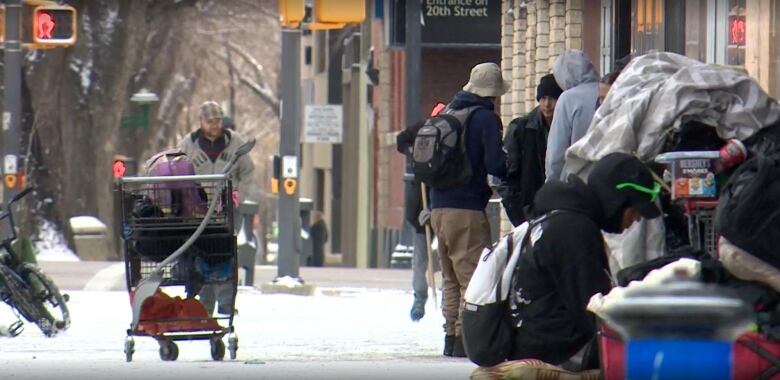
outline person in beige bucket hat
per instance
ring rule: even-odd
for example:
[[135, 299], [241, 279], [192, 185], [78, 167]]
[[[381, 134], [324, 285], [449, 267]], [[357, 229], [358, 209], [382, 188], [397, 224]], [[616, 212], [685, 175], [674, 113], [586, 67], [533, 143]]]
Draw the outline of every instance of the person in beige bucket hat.
[[510, 82], [503, 79], [500, 68], [497, 64], [490, 62], [477, 64], [472, 68], [469, 81], [463, 88], [463, 90], [483, 97], [497, 97], [506, 93], [511, 87]]
[[464, 154], [470, 166], [471, 174], [468, 180], [453, 187], [431, 189], [430, 223], [438, 240], [438, 250], [442, 271], [444, 297], [442, 311], [445, 318], [444, 356], [466, 357], [461, 335], [462, 325], [460, 305], [483, 248], [491, 244], [490, 227], [485, 210], [492, 193], [487, 180], [488, 174], [502, 179], [506, 173], [506, 155], [502, 144], [503, 127], [495, 109], [495, 99], [509, 90], [510, 84], [502, 78], [500, 67], [494, 63], [480, 63], [472, 68], [469, 81], [445, 108], [443, 112], [455, 117], [464, 128], [462, 133], [465, 150]]

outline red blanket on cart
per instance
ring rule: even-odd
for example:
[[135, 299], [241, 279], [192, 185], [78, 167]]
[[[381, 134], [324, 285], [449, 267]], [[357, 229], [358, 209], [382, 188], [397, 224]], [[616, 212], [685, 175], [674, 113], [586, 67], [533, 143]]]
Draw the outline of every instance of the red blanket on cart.
[[197, 299], [191, 298], [171, 297], [158, 289], [156, 293], [145, 301], [142, 306], [138, 331], [151, 335], [157, 335], [167, 332], [177, 332], [194, 331], [215, 330], [221, 328], [217, 321], [210, 316], [203, 305]]

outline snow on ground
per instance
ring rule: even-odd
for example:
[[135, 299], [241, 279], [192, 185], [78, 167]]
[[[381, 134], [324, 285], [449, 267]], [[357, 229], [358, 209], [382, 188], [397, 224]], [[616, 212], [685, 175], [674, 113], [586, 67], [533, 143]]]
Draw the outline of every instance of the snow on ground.
[[35, 243], [38, 253], [36, 257], [38, 261], [80, 261], [73, 251], [68, 248], [64, 238], [62, 235], [51, 222], [45, 220], [41, 220], [39, 226], [39, 235]]
[[[50, 378], [51, 371], [59, 371], [58, 379], [72, 377], [87, 378], [108, 378], [108, 370], [112, 380], [127, 378], [167, 379], [172, 378], [264, 378], [268, 379], [309, 378], [370, 378], [397, 379], [437, 378], [466, 379], [475, 366], [464, 359], [450, 359], [441, 356], [443, 338], [441, 313], [429, 301], [425, 316], [420, 323], [411, 323], [408, 313], [413, 296], [406, 292], [389, 290], [343, 289], [334, 296], [319, 294], [314, 296], [268, 295], [250, 288], [240, 288], [237, 300], [236, 333], [240, 341], [237, 361], [213, 362], [210, 357], [209, 344], [205, 341], [179, 342], [180, 354], [177, 363], [163, 362], [159, 359], [157, 342], [147, 337], [136, 337], [136, 352], [131, 363], [124, 362], [123, 345], [131, 315], [127, 292], [71, 292], [70, 307], [73, 323], [69, 330], [54, 338], [45, 338], [34, 325], [27, 324], [24, 332], [17, 338], [4, 338], [0, 365], [3, 369], [3, 378]], [[0, 322], [7, 324], [13, 320], [7, 310], [0, 310]]]

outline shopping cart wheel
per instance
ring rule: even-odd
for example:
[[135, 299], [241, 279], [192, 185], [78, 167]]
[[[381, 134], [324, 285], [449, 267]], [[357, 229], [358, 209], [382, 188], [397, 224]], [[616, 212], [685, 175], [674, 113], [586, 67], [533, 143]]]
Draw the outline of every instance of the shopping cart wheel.
[[222, 361], [225, 355], [226, 349], [224, 342], [220, 339], [210, 339], [211, 347], [211, 356], [213, 360], [218, 361]]
[[228, 349], [230, 356], [230, 360], [235, 360], [237, 356], [238, 344], [238, 340], [237, 336], [230, 334], [232, 335], [228, 337]]
[[173, 361], [177, 360], [179, 352], [178, 346], [174, 342], [170, 340], [160, 341], [160, 347], [159, 352], [161, 360], [166, 361]]
[[132, 357], [134, 353], [134, 339], [131, 337], [127, 337], [125, 341], [124, 348], [124, 352], [126, 356], [126, 362], [130, 362], [132, 361]]

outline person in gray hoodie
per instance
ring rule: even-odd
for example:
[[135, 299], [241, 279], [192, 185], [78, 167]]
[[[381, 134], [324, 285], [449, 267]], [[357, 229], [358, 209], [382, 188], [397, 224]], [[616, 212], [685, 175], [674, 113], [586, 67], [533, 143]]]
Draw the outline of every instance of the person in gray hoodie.
[[546, 180], [554, 179], [565, 180], [565, 175], [563, 171], [566, 150], [586, 134], [597, 106], [599, 77], [593, 65], [583, 52], [575, 49], [565, 51], [555, 60], [552, 71], [557, 83], [564, 91], [557, 102], [548, 140], [545, 164]]

